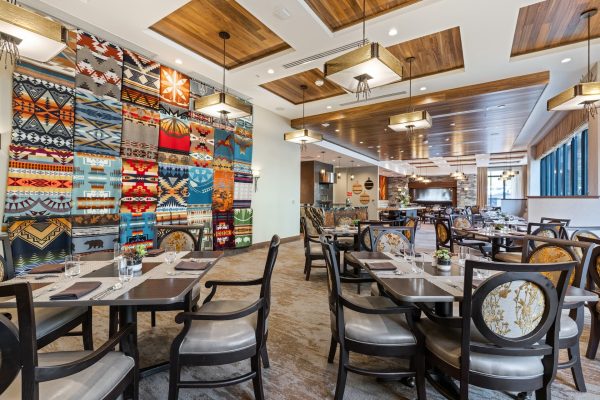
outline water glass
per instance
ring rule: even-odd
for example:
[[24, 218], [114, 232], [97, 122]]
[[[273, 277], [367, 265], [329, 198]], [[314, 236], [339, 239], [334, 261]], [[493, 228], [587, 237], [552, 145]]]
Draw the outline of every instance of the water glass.
[[81, 273], [81, 268], [80, 257], [77, 255], [69, 255], [65, 257], [65, 276], [68, 278], [73, 278]]
[[415, 253], [414, 256], [414, 260], [412, 269], [414, 274], [415, 273], [420, 274], [424, 272], [424, 259], [423, 255], [419, 253], [420, 254]]
[[172, 264], [175, 262], [176, 258], [176, 252], [170, 247], [166, 249], [165, 255], [164, 257], [167, 264]]
[[128, 257], [120, 257], [116, 260], [118, 268], [118, 274], [120, 282], [124, 283], [130, 281], [133, 276], [133, 259]]
[[469, 248], [465, 246], [459, 246], [458, 257], [458, 262], [461, 267], [465, 267], [465, 263], [469, 256]]
[[115, 261], [119, 259], [120, 258], [122, 253], [122, 248], [121, 246], [118, 242], [114, 244], [114, 256], [113, 260]]
[[414, 260], [415, 251], [414, 246], [413, 244], [406, 244], [404, 254], [405, 254], [405, 258], [407, 262], [412, 263]]

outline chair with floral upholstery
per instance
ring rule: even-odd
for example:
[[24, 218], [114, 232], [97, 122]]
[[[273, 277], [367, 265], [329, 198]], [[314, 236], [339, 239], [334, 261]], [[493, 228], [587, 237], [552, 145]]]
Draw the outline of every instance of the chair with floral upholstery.
[[402, 226], [415, 228], [414, 229], [414, 231], [406, 231], [405, 234], [410, 241], [411, 239], [411, 235], [415, 235], [415, 236], [412, 241], [415, 242], [416, 240], [416, 233], [419, 228], [418, 225], [419, 219], [414, 217], [406, 217], [403, 222]]
[[[551, 238], [568, 239], [568, 234], [561, 223], [528, 223], [527, 230], [527, 235], [545, 238]], [[503, 246], [507, 251], [497, 252], [494, 256], [495, 261], [509, 262], [521, 262], [523, 249], [522, 248], [522, 243], [518, 243], [518, 246], [513, 243], [511, 245]], [[529, 241], [529, 245], [532, 249], [544, 242], [541, 241]]]
[[442, 248], [446, 248], [453, 252], [453, 245], [451, 232], [450, 225], [450, 220], [447, 218], [436, 218], [434, 223], [436, 236], [436, 251]]
[[[469, 399], [469, 386], [472, 385], [493, 390], [513, 392], [535, 392], [538, 400], [551, 398], [551, 385], [556, 373], [561, 310], [570, 277], [577, 262], [550, 264], [515, 264], [467, 260], [465, 267], [463, 300], [461, 304], [461, 316], [449, 317], [427, 312], [428, 318], [417, 322], [418, 341], [425, 356], [417, 358], [417, 385], [424, 383], [425, 369], [435, 368], [455, 379], [459, 385], [459, 399], [464, 400]], [[496, 273], [478, 285], [475, 291], [472, 290], [474, 269], [488, 271]], [[559, 275], [555, 283], [539, 272]], [[445, 393], [436, 380], [431, 380], [433, 387]]]
[[379, 252], [387, 252], [396, 253], [402, 251], [403, 246], [414, 245], [414, 227], [408, 227], [402, 226], [398, 227], [380, 228], [376, 237], [371, 232], [371, 243], [373, 243], [373, 250]]
[[[588, 272], [590, 265], [594, 259], [596, 245], [588, 242], [576, 241], [548, 238], [541, 238], [527, 235], [524, 239], [523, 253], [522, 257], [523, 261], [529, 264], [544, 264], [561, 263], [575, 261], [577, 262], [575, 269], [569, 281], [569, 285], [582, 289], [586, 287]], [[581, 365], [579, 341], [584, 328], [584, 302], [564, 303], [560, 321], [559, 348], [568, 351], [568, 360], [557, 365], [558, 369], [570, 368], [577, 390], [585, 393], [586, 387]], [[558, 273], [545, 274], [555, 284], [558, 280]], [[538, 245], [533, 249], [529, 244], [534, 240]]]
[[[484, 240], [479, 240], [474, 234], [470, 235], [462, 235], [451, 229], [452, 240], [453, 244], [467, 247], [479, 250], [484, 256], [490, 254], [491, 250], [491, 246], [490, 243]], [[461, 215], [453, 214], [449, 216], [452, 228], [471, 228], [472, 226], [471, 217], [467, 215]]]
[[[589, 338], [586, 353], [586, 357], [590, 359], [595, 359], [600, 342], [600, 301], [588, 302], [587, 305], [591, 315], [591, 321]], [[583, 236], [579, 237], [581, 241], [595, 244], [599, 246], [595, 250], [592, 255], [591, 267], [588, 270], [588, 283], [587, 288], [600, 296], [600, 239], [599, 239]]]
[[170, 225], [166, 226], [159, 226], [155, 235], [157, 239], [156, 247], [162, 249], [171, 249], [174, 251], [202, 251], [201, 247], [203, 235], [203, 229], [191, 229], [185, 226]]

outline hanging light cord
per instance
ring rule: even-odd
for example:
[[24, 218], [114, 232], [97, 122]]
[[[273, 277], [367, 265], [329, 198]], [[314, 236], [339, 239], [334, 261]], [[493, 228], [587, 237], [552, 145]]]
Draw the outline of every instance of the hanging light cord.
[[409, 112], [411, 112], [413, 111], [412, 104], [412, 64], [413, 60], [411, 58], [409, 61]]
[[362, 23], [363, 41], [363, 47], [366, 43], [366, 0], [363, 0], [363, 19]]
[[305, 127], [305, 90], [307, 89], [303, 88], [302, 89], [302, 112], [303, 110], [302, 119], [302, 128], [304, 131]]
[[225, 73], [226, 69], [226, 38], [223, 38], [223, 89], [222, 89], [224, 94], [226, 91], [226, 77]]
[[590, 54], [591, 54], [590, 50], [591, 46], [590, 47], [591, 31], [590, 25], [591, 23], [591, 16], [587, 16], [587, 34], [588, 38], [587, 43], [587, 64], [588, 69], [587, 74], [587, 82], [592, 82], [591, 71], [591, 63], [590, 58], [591, 60]]

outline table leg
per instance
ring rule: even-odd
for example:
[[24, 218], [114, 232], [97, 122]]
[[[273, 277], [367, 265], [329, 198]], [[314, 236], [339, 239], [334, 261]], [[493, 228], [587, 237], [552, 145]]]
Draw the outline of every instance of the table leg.
[[[439, 370], [434, 368], [426, 373], [426, 375], [431, 384], [437, 388], [441, 393], [445, 393], [451, 398], [459, 398], [460, 390], [451, 377]], [[452, 317], [453, 313], [453, 303], [449, 302], [437, 302], [434, 306], [436, 315], [447, 317]]]
[[136, 370], [134, 375], [133, 384], [128, 388], [124, 394], [124, 398], [129, 399], [137, 400], [139, 395], [138, 393], [139, 387], [139, 372], [138, 368], [139, 364], [139, 357], [137, 345], [137, 313], [136, 306], [120, 306], [118, 312], [120, 324], [122, 326], [129, 324], [133, 324], [133, 329], [131, 333], [124, 338], [121, 343], [121, 350], [130, 356], [134, 358], [136, 366]]

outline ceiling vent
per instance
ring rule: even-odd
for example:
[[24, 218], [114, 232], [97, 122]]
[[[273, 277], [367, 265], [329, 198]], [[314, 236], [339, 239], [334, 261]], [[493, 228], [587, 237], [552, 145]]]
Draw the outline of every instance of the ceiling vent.
[[[309, 63], [313, 61], [333, 55], [339, 53], [359, 47], [363, 45], [363, 41], [361, 40], [330, 50], [313, 55], [282, 65], [285, 69], [289, 69], [297, 66]], [[369, 43], [368, 39], [366, 43]]]
[[276, 17], [282, 20], [286, 20], [290, 18], [292, 16], [289, 10], [286, 8], [282, 6], [279, 6], [275, 8], [273, 12]]

